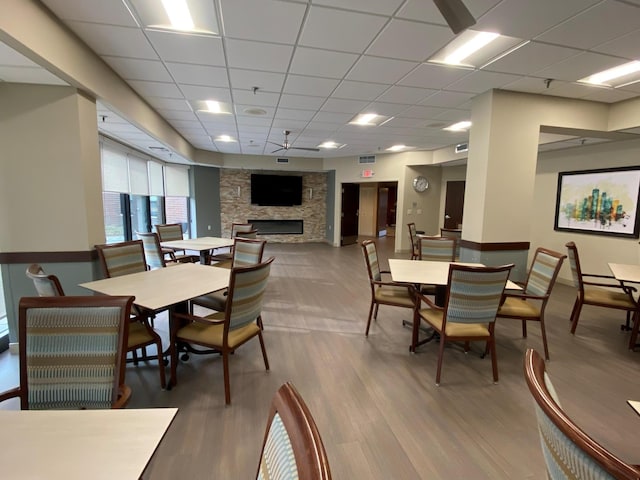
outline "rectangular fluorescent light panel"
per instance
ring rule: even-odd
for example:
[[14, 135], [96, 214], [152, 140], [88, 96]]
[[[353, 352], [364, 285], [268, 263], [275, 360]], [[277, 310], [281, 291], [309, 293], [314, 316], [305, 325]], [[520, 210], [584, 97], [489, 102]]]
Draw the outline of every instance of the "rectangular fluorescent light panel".
[[618, 66], [589, 76], [579, 80], [578, 82], [602, 86], [617, 87], [626, 84], [633, 83], [640, 80], [640, 75], [632, 76], [640, 72], [640, 61], [633, 61]]
[[429, 59], [427, 62], [455, 66], [479, 68], [513, 51], [528, 42], [524, 42], [520, 39], [512, 37], [504, 36], [494, 32], [487, 32], [470, 30], [466, 30], [457, 36], [448, 44]]
[[332, 149], [338, 149], [342, 148], [346, 145], [344, 144], [339, 144], [335, 142], [331, 141], [326, 141], [321, 144], [317, 146], [317, 148]]
[[408, 148], [410, 148], [405, 145], [395, 145], [393, 146], [386, 149], [386, 150], [394, 152], [396, 152], [404, 150]]
[[213, 35], [218, 35], [219, 30], [215, 8], [215, 2], [209, 0], [157, 0], [128, 0], [131, 4], [136, 15], [147, 30], [167, 31], [178, 34]]
[[189, 31], [194, 29], [194, 23], [189, 10], [186, 0], [162, 0], [162, 4], [168, 16], [172, 26], [177, 30]]
[[444, 128], [443, 130], [450, 131], [464, 131], [469, 129], [471, 125], [471, 121], [462, 121], [457, 123], [456, 123]]
[[228, 135], [221, 135], [215, 138], [216, 143], [217, 142], [235, 142], [237, 141]]

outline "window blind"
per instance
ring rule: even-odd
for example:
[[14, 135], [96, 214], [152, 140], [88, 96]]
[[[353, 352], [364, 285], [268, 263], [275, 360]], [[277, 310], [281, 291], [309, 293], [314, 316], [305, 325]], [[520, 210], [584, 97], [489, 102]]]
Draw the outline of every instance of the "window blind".
[[129, 193], [135, 195], [149, 195], [149, 178], [147, 166], [147, 161], [141, 158], [136, 157], [132, 155], [128, 155], [129, 180], [130, 188]]
[[165, 181], [165, 190], [166, 196], [189, 197], [189, 188], [188, 167], [184, 167], [175, 165], [164, 165]]
[[153, 196], [164, 196], [164, 187], [163, 172], [163, 168], [162, 164], [153, 161], [149, 161], [147, 165], [148, 169], [149, 179], [149, 194]]
[[129, 174], [127, 157], [125, 153], [119, 152], [102, 144], [101, 151], [102, 176], [103, 190], [107, 192], [129, 193]]

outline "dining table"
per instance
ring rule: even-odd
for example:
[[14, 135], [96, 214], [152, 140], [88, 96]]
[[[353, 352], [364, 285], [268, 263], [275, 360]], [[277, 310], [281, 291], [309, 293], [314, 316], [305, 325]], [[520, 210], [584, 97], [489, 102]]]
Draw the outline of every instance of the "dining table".
[[200, 255], [200, 263], [206, 265], [210, 265], [211, 253], [214, 250], [224, 248], [229, 248], [233, 246], [234, 242], [233, 238], [217, 237], [196, 237], [198, 238], [189, 239], [166, 241], [160, 243], [162, 248], [168, 248], [178, 250], [183, 250], [198, 251]]
[[1, 477], [6, 479], [93, 480], [139, 480], [157, 448], [178, 412], [178, 408], [150, 408], [146, 409], [53, 410], [0, 410], [0, 423], [5, 440], [0, 450]]
[[[229, 283], [230, 273], [229, 269], [194, 263], [185, 263], [163, 268], [83, 283], [79, 286], [100, 294], [113, 295], [131, 295], [135, 297], [134, 304], [144, 309], [154, 311], [169, 310], [169, 321], [170, 337], [171, 339], [180, 322], [175, 320], [173, 313], [188, 313], [188, 301], [196, 297], [226, 288]], [[177, 347], [171, 342], [170, 347], [170, 364], [171, 370], [169, 388], [177, 384]]]
[[618, 281], [625, 282], [636, 283], [640, 283], [640, 264], [630, 264], [608, 263], [609, 268], [612, 274]]

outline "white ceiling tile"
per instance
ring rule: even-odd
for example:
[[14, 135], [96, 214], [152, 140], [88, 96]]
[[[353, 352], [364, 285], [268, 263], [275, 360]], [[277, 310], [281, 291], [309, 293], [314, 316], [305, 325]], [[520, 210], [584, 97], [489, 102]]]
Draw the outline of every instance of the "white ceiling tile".
[[369, 102], [365, 101], [330, 98], [326, 100], [326, 101], [320, 110], [329, 112], [344, 113], [355, 114], [359, 113], [367, 106]]
[[560, 96], [568, 98], [583, 98], [588, 95], [592, 95], [596, 87], [584, 84], [576, 84], [571, 82], [553, 81], [546, 93], [553, 96]]
[[402, 4], [403, 0], [314, 0], [313, 4], [323, 5], [347, 9], [386, 15], [390, 15], [396, 11], [398, 7]]
[[298, 95], [283, 94], [280, 100], [279, 106], [286, 108], [294, 108], [301, 109], [314, 110], [319, 109], [326, 99], [323, 97], [306, 96]]
[[226, 48], [229, 66], [235, 68], [241, 68], [279, 72], [286, 71], [290, 61], [293, 50], [292, 46], [265, 43], [230, 39], [226, 43]]
[[390, 103], [380, 102], [375, 101], [366, 106], [366, 111], [379, 114], [385, 116], [393, 116], [399, 114], [407, 109], [407, 105]]
[[281, 92], [285, 78], [284, 73], [274, 73], [251, 70], [235, 69], [229, 69], [231, 84], [234, 89], [241, 89], [250, 90], [255, 86], [259, 87], [259, 91]]
[[236, 113], [238, 119], [240, 119], [240, 116], [248, 116], [252, 118], [261, 119], [264, 121], [269, 121], [275, 115], [276, 107], [262, 106], [258, 108], [266, 113], [262, 115], [253, 113], [256, 109], [256, 106], [251, 104], [242, 104], [236, 103], [234, 106], [234, 110]]
[[195, 113], [191, 111], [178, 111], [163, 109], [158, 109], [158, 113], [166, 119], [169, 120], [182, 120], [199, 121]]
[[279, 119], [294, 120], [299, 120], [310, 121], [314, 116], [317, 112], [314, 110], [303, 110], [282, 108], [278, 108], [276, 112], [275, 118]]
[[418, 106], [413, 106], [408, 108], [403, 111], [401, 116], [406, 118], [427, 119], [431, 119], [435, 118], [440, 114], [446, 112], [445, 108], [436, 107]]
[[260, 126], [264, 131], [264, 127], [269, 127], [272, 122], [272, 117], [262, 116], [237, 115], [236, 120], [239, 127], [242, 126], [246, 127], [253, 126]]
[[208, 36], [191, 35], [178, 33], [153, 31], [149, 31], [147, 34], [151, 42], [162, 59], [167, 62], [173, 62], [192, 63], [204, 65], [225, 65], [221, 39], [216, 37]]
[[418, 103], [427, 97], [437, 92], [437, 90], [428, 89], [402, 86], [392, 86], [391, 88], [384, 92], [381, 96], [376, 99], [376, 101], [392, 103], [397, 103], [410, 105]]
[[385, 123], [385, 126], [401, 128], [405, 128], [420, 127], [424, 125], [424, 119], [409, 118], [397, 116]]
[[37, 84], [54, 85], [68, 85], [66, 82], [42, 68], [21, 67], [7, 66], [0, 66], [0, 79], [7, 82]]
[[544, 93], [547, 88], [545, 80], [546, 79], [534, 77], [521, 77], [521, 78], [504, 86], [503, 89], [527, 93]]
[[492, 88], [499, 88], [516, 80], [518, 77], [514, 75], [499, 73], [480, 71], [476, 71], [458, 81], [453, 83], [446, 88], [450, 90], [462, 92], [478, 93], [482, 93]]
[[306, 8], [303, 4], [288, 3], [271, 0], [221, 0], [221, 7], [225, 33], [228, 37], [240, 39], [255, 40], [262, 42], [289, 43], [295, 43]]
[[224, 67], [210, 66], [181, 63], [167, 62], [167, 68], [177, 83], [182, 84], [218, 87], [228, 88], [229, 84], [226, 70]]
[[79, 22], [69, 22], [70, 28], [87, 43], [92, 50], [99, 55], [106, 55], [157, 60], [158, 56], [141, 30], [137, 28], [123, 27], [118, 26]]
[[[418, 0], [408, 0], [400, 10], [396, 16], [399, 18], [403, 18], [448, 26], [446, 22], [439, 10], [432, 1]], [[464, 2], [474, 18], [478, 18], [502, 0], [474, 0]]]
[[147, 97], [146, 99], [150, 105], [158, 109], [163, 109], [183, 111], [192, 111], [186, 99], [173, 99], [154, 97]]
[[438, 89], [443, 88], [460, 79], [470, 74], [472, 70], [464, 68], [460, 68], [433, 64], [421, 64], [398, 82], [400, 85]]
[[183, 95], [175, 84], [171, 83], [152, 82], [148, 81], [131, 80], [129, 83], [134, 89], [144, 97], [151, 96], [169, 98], [183, 98]]
[[187, 100], [213, 100], [225, 103], [231, 103], [231, 96], [229, 90], [224, 88], [193, 85], [180, 85], [180, 89]]
[[602, 43], [607, 42], [638, 29], [640, 25], [640, 7], [619, 2], [608, 0], [590, 8], [578, 15], [540, 35], [537, 39], [547, 42], [561, 44], [583, 49], [589, 49]]
[[404, 20], [394, 19], [388, 24], [380, 35], [367, 50], [367, 55], [371, 55], [422, 62], [429, 58], [455, 37], [449, 28], [440, 26], [414, 22]]
[[636, 94], [640, 94], [640, 82], [635, 82], [637, 83], [627, 85], [623, 87], [621, 87], [618, 89], [624, 91], [629, 92], [635, 92]]
[[614, 103], [637, 97], [638, 93], [636, 92], [625, 91], [618, 89], [596, 89], [594, 88], [592, 93], [588, 94], [581, 98], [587, 100], [608, 103]]
[[65, 20], [79, 21], [115, 25], [133, 27], [137, 27], [136, 22], [122, 1], [86, 0], [79, 2], [71, 2], [67, 0], [41, 0], [49, 9], [53, 11], [58, 18]]
[[544, 44], [537, 42], [530, 42], [515, 51], [484, 67], [484, 70], [523, 75], [527, 75], [552, 65], [577, 54], [581, 52], [574, 49]]
[[366, 100], [370, 101], [375, 99], [390, 86], [388, 85], [363, 82], [358, 82], [345, 80], [336, 88], [332, 95], [335, 98], [340, 98], [360, 100]]
[[353, 113], [342, 113], [326, 111], [320, 111], [313, 117], [313, 121], [331, 123], [343, 124], [349, 122], [353, 117]]
[[441, 90], [420, 102], [421, 105], [430, 106], [450, 108], [456, 108], [472, 99], [476, 95], [473, 93], [465, 93], [450, 91]]
[[417, 63], [399, 60], [367, 56], [363, 56], [358, 61], [346, 77], [349, 80], [368, 82], [376, 82], [394, 84], [418, 65]]
[[639, 55], [638, 52], [638, 45], [640, 45], [640, 29], [619, 37], [611, 41], [594, 46], [591, 50], [598, 52], [630, 59], [637, 59]]
[[535, 76], [570, 81], [575, 81], [597, 72], [611, 68], [620, 64], [620, 59], [613, 57], [601, 54], [586, 52], [574, 56], [553, 65], [549, 67], [535, 72]]
[[172, 82], [173, 80], [163, 63], [158, 60], [151, 60], [137, 59], [118, 57], [104, 56], [103, 58], [124, 80], [140, 80], [164, 82]]
[[298, 47], [295, 52], [290, 71], [297, 74], [334, 78], [342, 78], [345, 74], [352, 66], [358, 57], [357, 55], [349, 53], [332, 52], [302, 47]]
[[206, 128], [223, 128], [227, 129], [231, 128], [235, 128], [236, 124], [235, 119], [233, 115], [227, 115], [213, 114], [202, 111], [195, 113], [199, 119], [201, 124]]
[[325, 96], [329, 96], [339, 83], [339, 80], [326, 78], [295, 75], [288, 75], [283, 91], [283, 93], [303, 95]]
[[262, 92], [258, 92], [254, 94], [252, 91], [234, 89], [232, 92], [235, 103], [265, 107], [273, 107], [277, 106], [280, 97], [280, 93]]
[[462, 110], [448, 109], [435, 117], [437, 120], [441, 120], [446, 121], [451, 124], [456, 123], [462, 121], [467, 121], [471, 119], [471, 114], [470, 110]]
[[312, 6], [303, 28], [300, 45], [349, 52], [362, 53], [379, 32], [387, 20], [383, 17], [353, 12], [347, 12], [330, 8]]

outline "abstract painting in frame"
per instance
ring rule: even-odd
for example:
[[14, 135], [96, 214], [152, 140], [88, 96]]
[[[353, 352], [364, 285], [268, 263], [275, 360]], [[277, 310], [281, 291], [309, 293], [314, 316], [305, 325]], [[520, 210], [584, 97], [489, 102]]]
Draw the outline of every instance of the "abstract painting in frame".
[[554, 230], [567, 231], [589, 234], [623, 236], [638, 239], [639, 231], [640, 173], [640, 166], [567, 172], [559, 172]]

